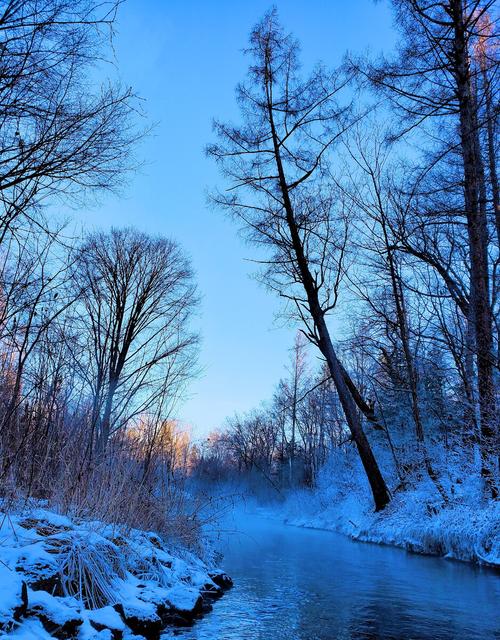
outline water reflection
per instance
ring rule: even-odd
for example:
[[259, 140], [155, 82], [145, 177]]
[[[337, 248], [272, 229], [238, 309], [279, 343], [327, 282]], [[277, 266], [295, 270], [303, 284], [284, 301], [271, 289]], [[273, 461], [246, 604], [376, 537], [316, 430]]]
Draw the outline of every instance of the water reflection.
[[221, 543], [225, 554], [224, 569], [235, 579], [235, 587], [214, 606], [214, 611], [191, 628], [167, 632], [162, 638], [177, 637], [186, 640], [482, 640], [500, 640], [500, 577], [494, 573], [460, 563], [412, 555], [392, 548], [356, 543], [333, 533], [292, 528], [277, 524], [260, 517], [252, 517], [238, 523], [239, 533], [228, 534]]

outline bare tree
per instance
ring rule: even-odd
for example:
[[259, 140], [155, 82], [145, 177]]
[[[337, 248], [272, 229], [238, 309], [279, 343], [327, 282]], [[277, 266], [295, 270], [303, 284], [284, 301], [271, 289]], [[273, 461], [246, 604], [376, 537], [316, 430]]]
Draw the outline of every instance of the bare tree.
[[[252, 240], [271, 251], [265, 278], [268, 285], [291, 303], [304, 324], [306, 334], [319, 348], [327, 363], [372, 490], [376, 509], [383, 509], [390, 499], [388, 490], [358, 415], [356, 400], [362, 398], [339, 361], [326, 320], [337, 301], [348, 232], [342, 205], [325, 183], [328, 159], [336, 141], [348, 125], [347, 107], [338, 105], [339, 90], [347, 83], [345, 78], [330, 75], [318, 67], [305, 82], [298, 77], [298, 46], [290, 36], [285, 36], [277, 23], [276, 13], [272, 10], [252, 32], [248, 52], [252, 57], [248, 84], [238, 86], [237, 95], [245, 123], [240, 128], [217, 123], [216, 130], [221, 142], [208, 148], [209, 154], [216, 159], [231, 182], [229, 194], [217, 196], [215, 200], [244, 222]], [[241, 192], [250, 196], [246, 201], [240, 197]]]
[[64, 258], [56, 254], [57, 232], [49, 236], [28, 233], [17, 235], [4, 244], [0, 274], [0, 284], [2, 295], [2, 305], [0, 321], [0, 342], [4, 363], [9, 367], [8, 384], [4, 387], [1, 427], [2, 445], [9, 454], [4, 460], [3, 474], [7, 473], [17, 456], [26, 446], [29, 436], [29, 424], [19, 420], [19, 413], [23, 404], [34, 402], [40, 393], [41, 386], [31, 370], [43, 343], [47, 342], [49, 333], [54, 340], [56, 333], [51, 333], [55, 324], [62, 320], [79, 294], [68, 287], [70, 267]]
[[290, 383], [286, 385], [287, 396], [286, 400], [291, 421], [291, 430], [290, 449], [288, 458], [289, 468], [289, 482], [292, 487], [294, 479], [294, 466], [296, 450], [297, 432], [297, 419], [298, 401], [303, 392], [303, 386], [307, 369], [306, 352], [306, 343], [303, 334], [299, 332], [296, 336], [292, 352], [290, 371], [291, 377]]
[[[393, 233], [394, 210], [401, 209], [399, 193], [393, 189], [388, 174], [392, 173], [387, 166], [389, 145], [380, 144], [372, 126], [371, 140], [368, 140], [366, 134], [353, 136], [346, 144], [350, 155], [361, 174], [357, 187], [353, 188], [350, 193], [355, 207], [363, 214], [359, 216], [364, 242], [364, 252], [372, 258], [372, 269], [361, 277], [372, 280], [374, 269], [378, 281], [387, 287], [388, 296], [373, 296], [373, 284], [364, 287], [363, 297], [370, 307], [382, 320], [385, 325], [391, 325], [401, 348], [410, 398], [411, 412], [415, 428], [416, 441], [421, 452], [425, 469], [444, 500], [448, 500], [447, 494], [432, 464], [426, 445], [421, 405], [419, 394], [419, 380], [418, 369], [415, 362], [414, 339], [407, 299], [408, 292], [404, 276], [403, 254], [397, 251], [398, 242]], [[388, 317], [386, 309], [381, 308], [380, 300], [390, 299], [390, 312]]]
[[[474, 67], [474, 47], [479, 44], [485, 52], [485, 42], [490, 42], [489, 52], [493, 51], [498, 38], [497, 28], [484, 18], [493, 10], [493, 0], [448, 0], [436, 3], [429, 0], [394, 0], [398, 27], [403, 35], [399, 56], [394, 60], [383, 60], [365, 70], [358, 65], [358, 70], [367, 75], [373, 85], [381, 89], [401, 116], [405, 132], [429, 126], [436, 120], [450, 135], [424, 167], [415, 189], [421, 188], [422, 180], [444, 158], [455, 156], [460, 159], [462, 211], [466, 226], [468, 251], [466, 262], [470, 277], [467, 308], [462, 305], [472, 327], [476, 360], [482, 447], [482, 474], [489, 491], [496, 496], [498, 492], [494, 477], [495, 462], [494, 457], [498, 447], [498, 420], [495, 395], [493, 327], [489, 253], [488, 205], [497, 201], [496, 170], [490, 149], [490, 178], [488, 182], [480, 133], [487, 129], [487, 138], [494, 130], [498, 114], [491, 110], [491, 81], [497, 78], [499, 61], [496, 55], [481, 56], [480, 64]], [[448, 287], [454, 288], [454, 283], [448, 277], [449, 273], [440, 260], [432, 259], [432, 253], [425, 251], [418, 256], [433, 266], [444, 279]], [[498, 211], [493, 210], [493, 218], [498, 226]], [[478, 93], [482, 76], [482, 96]]]
[[74, 279], [82, 291], [80, 319], [84, 353], [79, 370], [92, 392], [92, 427], [98, 452], [102, 453], [111, 435], [134, 416], [147, 410], [155, 403], [164, 402], [165, 394], [175, 397], [188, 377], [194, 373], [194, 354], [197, 338], [189, 325], [196, 302], [196, 291], [190, 266], [178, 246], [172, 241], [161, 238], [153, 238], [131, 229], [91, 234], [79, 249]]
[[0, 7], [0, 197], [2, 209], [0, 224], [0, 241], [24, 219], [36, 216], [36, 207], [49, 198], [64, 194], [65, 198], [82, 195], [86, 190], [109, 189], [119, 184], [125, 168], [131, 168], [130, 145], [138, 136], [130, 117], [137, 109], [132, 92], [108, 81], [95, 90], [95, 66], [105, 60], [118, 2], [96, 2], [88, 0], [8, 0]]

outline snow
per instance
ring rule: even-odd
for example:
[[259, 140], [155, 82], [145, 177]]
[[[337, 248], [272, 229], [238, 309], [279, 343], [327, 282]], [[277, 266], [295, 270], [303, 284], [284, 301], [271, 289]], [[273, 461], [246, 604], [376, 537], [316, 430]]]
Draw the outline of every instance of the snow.
[[78, 606], [78, 602], [71, 598], [59, 598], [54, 596], [43, 590], [38, 590], [34, 591], [30, 589], [28, 593], [28, 600], [30, 609], [38, 608], [45, 614], [55, 623], [61, 626], [78, 616], [80, 612]]
[[184, 583], [179, 583], [167, 591], [167, 598], [172, 606], [181, 611], [191, 611], [194, 607], [199, 597], [199, 591], [196, 589], [187, 587]]
[[17, 640], [52, 640], [52, 636], [46, 631], [41, 623], [38, 619], [32, 618], [23, 622], [22, 626], [9, 633], [9, 638]]
[[108, 605], [99, 609], [89, 612], [88, 619], [106, 626], [110, 628], [110, 629], [125, 630], [125, 625], [117, 611], [113, 607]]
[[51, 524], [57, 527], [62, 527], [73, 528], [73, 524], [71, 520], [66, 516], [42, 508], [38, 508], [30, 511], [30, 517], [34, 519], [41, 520], [49, 524]]
[[355, 486], [354, 482], [347, 487], [342, 485], [330, 470], [326, 469], [316, 489], [297, 491], [291, 494], [281, 510], [287, 524], [336, 531], [360, 541], [394, 545], [418, 553], [442, 556], [459, 560], [500, 567], [500, 503], [491, 500], [482, 502], [478, 497], [477, 487], [463, 483], [461, 491], [452, 496], [447, 505], [437, 500], [427, 482], [416, 483], [414, 487], [395, 493], [388, 507], [381, 512], [375, 513], [369, 493]]
[[[45, 640], [52, 637], [46, 629], [52, 624], [74, 628], [80, 640], [110, 640], [113, 631], [122, 633], [125, 640], [137, 638], [129, 627], [135, 625], [142, 632], [148, 624], [165, 626], [159, 611], [166, 609], [193, 616], [204, 585], [212, 583], [210, 576], [214, 570], [185, 548], [170, 545], [155, 534], [102, 523], [69, 518], [42, 508], [36, 508], [26, 512], [0, 513], [0, 623], [12, 638]], [[14, 613], [22, 604], [21, 592], [23, 581], [27, 584], [28, 607], [14, 620]]]
[[0, 624], [5, 624], [11, 619], [13, 610], [21, 604], [21, 597], [22, 581], [20, 576], [16, 573], [5, 563], [0, 563]]

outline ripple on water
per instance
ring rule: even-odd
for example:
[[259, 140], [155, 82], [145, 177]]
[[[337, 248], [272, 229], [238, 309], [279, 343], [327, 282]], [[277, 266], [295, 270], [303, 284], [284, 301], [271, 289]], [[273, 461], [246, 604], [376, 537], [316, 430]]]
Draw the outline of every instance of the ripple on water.
[[225, 554], [224, 569], [234, 578], [235, 586], [222, 599], [215, 603], [213, 611], [191, 628], [172, 630], [162, 635], [163, 640], [174, 637], [186, 640], [500, 640], [500, 577], [493, 572], [461, 563], [409, 554], [397, 549], [353, 542], [337, 534], [290, 527], [274, 523], [260, 516], [246, 519], [239, 524], [240, 533], [228, 535], [221, 548]]

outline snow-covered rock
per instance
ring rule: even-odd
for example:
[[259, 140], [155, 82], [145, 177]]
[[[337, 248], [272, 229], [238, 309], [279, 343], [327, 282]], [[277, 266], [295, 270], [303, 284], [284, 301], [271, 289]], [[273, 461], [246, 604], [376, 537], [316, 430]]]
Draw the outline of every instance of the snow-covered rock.
[[5, 563], [0, 563], [0, 631], [7, 631], [11, 629], [16, 621], [20, 620], [25, 615], [27, 607], [27, 591], [26, 584], [22, 579], [20, 575], [14, 571]]
[[[92, 610], [88, 612], [88, 620], [92, 628], [96, 631], [101, 632], [107, 630], [112, 640], [121, 640], [126, 629], [126, 626], [118, 612], [117, 612], [112, 606], [108, 605], [96, 610]], [[86, 637], [91, 637], [87, 635]]]
[[2, 519], [0, 530], [0, 633], [9, 632], [9, 637], [45, 640], [51, 638], [90, 640], [126, 640], [133, 637], [157, 640], [165, 627], [171, 625], [189, 625], [197, 618], [211, 609], [211, 603], [232, 585], [227, 575], [208, 566], [186, 549], [170, 546], [156, 534], [137, 530], [126, 530], [118, 526], [69, 518], [46, 510], [39, 509], [26, 514], [10, 514]]
[[81, 615], [81, 607], [78, 606], [78, 602], [71, 603], [69, 598], [61, 598], [54, 596], [47, 592], [42, 590], [36, 591], [29, 590], [28, 595], [28, 615], [37, 617], [41, 622], [45, 630], [54, 637], [64, 640], [74, 638], [78, 632], [79, 628], [83, 623], [83, 619]]

